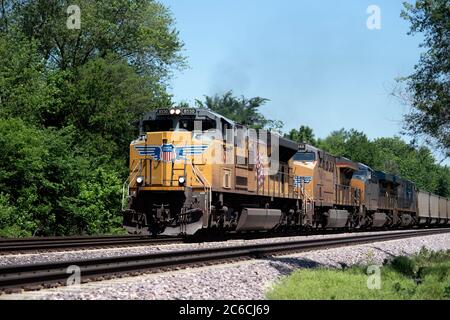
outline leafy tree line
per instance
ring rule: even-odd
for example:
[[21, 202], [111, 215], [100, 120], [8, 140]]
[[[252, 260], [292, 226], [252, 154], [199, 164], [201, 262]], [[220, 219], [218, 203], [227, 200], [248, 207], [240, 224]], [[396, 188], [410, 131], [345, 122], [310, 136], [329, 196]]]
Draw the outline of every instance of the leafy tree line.
[[401, 17], [410, 23], [409, 35], [420, 33], [424, 38], [420, 46], [423, 50], [419, 62], [414, 66], [414, 71], [411, 75], [398, 79], [399, 87], [394, 93], [404, 104], [410, 107], [410, 111], [405, 115], [404, 124], [405, 131], [418, 138], [437, 147], [446, 157], [450, 157], [450, 5], [448, 0], [418, 0], [414, 3], [405, 2]]
[[239, 97], [234, 96], [232, 91], [228, 91], [221, 95], [217, 94], [213, 96], [204, 96], [204, 101], [198, 99], [194, 102], [196, 107], [209, 109], [234, 121], [240, 124], [242, 124], [255, 129], [265, 129], [280, 132], [283, 126], [283, 121], [267, 119], [259, 110], [259, 108], [266, 104], [270, 100], [262, 97], [255, 97], [248, 99], [243, 96]]
[[149, 109], [171, 105], [171, 98], [166, 89], [172, 70], [184, 67], [185, 61], [180, 53], [183, 46], [174, 27], [174, 22], [168, 9], [155, 0], [76, 1], [81, 10], [81, 29], [73, 30], [67, 28], [69, 1], [51, 0], [2, 0], [0, 7], [0, 236], [53, 235], [111, 233], [121, 230], [120, 200], [122, 182], [127, 178], [128, 146], [134, 135], [133, 122]]

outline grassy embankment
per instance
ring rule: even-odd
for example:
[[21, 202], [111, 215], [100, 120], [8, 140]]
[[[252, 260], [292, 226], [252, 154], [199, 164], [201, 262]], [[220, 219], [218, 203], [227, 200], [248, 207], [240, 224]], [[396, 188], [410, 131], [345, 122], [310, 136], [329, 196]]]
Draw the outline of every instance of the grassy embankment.
[[380, 268], [379, 289], [368, 289], [368, 283], [372, 285], [377, 284], [372, 270], [368, 275], [368, 268], [370, 264], [351, 267], [343, 270], [322, 268], [312, 269], [301, 269], [284, 278], [267, 293], [267, 299], [393, 299], [450, 299], [450, 249], [446, 252], [430, 252], [423, 249], [420, 253], [412, 257], [399, 256], [386, 263]]

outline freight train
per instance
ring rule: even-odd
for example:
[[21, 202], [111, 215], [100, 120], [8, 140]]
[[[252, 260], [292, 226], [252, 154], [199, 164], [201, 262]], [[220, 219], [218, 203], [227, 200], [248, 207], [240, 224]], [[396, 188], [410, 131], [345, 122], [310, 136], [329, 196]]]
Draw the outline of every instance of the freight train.
[[366, 165], [333, 155], [307, 144], [299, 144], [275, 134], [260, 130], [250, 129], [210, 110], [201, 108], [157, 109], [146, 114], [139, 123], [139, 137], [130, 144], [130, 174], [123, 187], [123, 223], [128, 232], [135, 234], [191, 235], [202, 233], [288, 232], [316, 229], [387, 229], [445, 225], [450, 225], [450, 200], [418, 189], [413, 182], [395, 175], [375, 170]]

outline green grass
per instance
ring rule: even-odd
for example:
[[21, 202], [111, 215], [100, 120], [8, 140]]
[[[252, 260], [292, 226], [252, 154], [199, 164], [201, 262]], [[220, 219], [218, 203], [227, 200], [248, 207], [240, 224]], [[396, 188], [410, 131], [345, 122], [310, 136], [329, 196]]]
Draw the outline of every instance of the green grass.
[[344, 270], [320, 268], [316, 269], [301, 269], [284, 278], [267, 292], [267, 299], [288, 299], [292, 300], [315, 299], [335, 299], [339, 300], [356, 299], [366, 300], [371, 299], [405, 300], [410, 299], [450, 299], [450, 251], [433, 253], [424, 249], [415, 257], [397, 257], [383, 265], [380, 270], [380, 289], [369, 289], [367, 283], [370, 275], [367, 274], [367, 266], [356, 266]]

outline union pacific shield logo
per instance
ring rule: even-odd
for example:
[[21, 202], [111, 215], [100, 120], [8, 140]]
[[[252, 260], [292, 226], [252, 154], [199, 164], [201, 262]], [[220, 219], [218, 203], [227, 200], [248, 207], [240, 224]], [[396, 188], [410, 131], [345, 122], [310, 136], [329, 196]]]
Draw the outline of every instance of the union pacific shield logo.
[[166, 162], [170, 162], [174, 160], [175, 158], [175, 153], [174, 151], [175, 147], [171, 144], [163, 144], [161, 148], [161, 160]]
[[304, 184], [309, 184], [311, 182], [312, 178], [311, 176], [295, 176], [294, 179], [294, 187], [296, 187], [300, 186]]
[[135, 150], [137, 151], [140, 156], [149, 156], [154, 159], [158, 161], [171, 162], [177, 160], [184, 160], [188, 156], [194, 156], [203, 154], [207, 150], [209, 146], [207, 145], [193, 145], [175, 146], [172, 144], [164, 144], [159, 146], [155, 145], [138, 145], [134, 146]]

